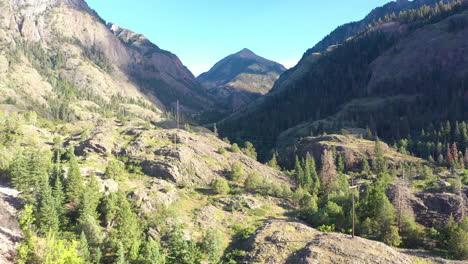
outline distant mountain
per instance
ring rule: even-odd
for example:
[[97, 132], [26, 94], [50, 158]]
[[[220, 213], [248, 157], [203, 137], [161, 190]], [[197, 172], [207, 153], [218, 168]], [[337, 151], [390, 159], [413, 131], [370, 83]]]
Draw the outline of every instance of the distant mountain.
[[[145, 37], [113, 24], [108, 24], [82, 0], [35, 0], [31, 1], [8, 0], [0, 2], [0, 46], [2, 50], [0, 57], [0, 90], [0, 102], [7, 100], [16, 102], [18, 108], [31, 108], [44, 115], [56, 118], [71, 119], [90, 118], [97, 109], [102, 113], [111, 109], [116, 112], [125, 113], [135, 108], [127, 105], [132, 104], [155, 106], [161, 111], [172, 111], [177, 100], [181, 101], [181, 111], [190, 114], [195, 114], [212, 109], [215, 105], [210, 96], [191, 73], [174, 54], [159, 48]], [[122, 107], [119, 100], [125, 101]]]
[[[302, 137], [337, 131], [345, 127], [369, 128], [386, 140], [395, 140], [415, 135], [431, 124], [435, 125], [447, 121], [465, 120], [468, 115], [468, 88], [466, 84], [468, 80], [467, 33], [468, 28], [467, 1], [458, 1], [448, 4], [422, 5], [433, 1], [418, 1], [421, 7], [396, 14], [392, 8], [390, 13], [382, 13], [373, 24], [339, 44], [324, 49], [316, 48], [306, 53], [297, 66], [282, 75], [268, 94], [222, 121], [218, 127], [222, 135], [237, 139], [254, 141], [262, 150], [265, 155], [274, 148], [292, 146]], [[399, 1], [391, 5], [400, 4], [404, 6], [405, 1]]]
[[256, 99], [262, 95], [267, 93], [272, 87], [274, 83], [282, 73], [286, 70], [284, 66], [278, 63], [268, 60], [257, 55], [248, 49], [244, 49], [239, 52], [231, 55], [223, 59], [217, 63], [207, 72], [202, 74], [197, 78], [202, 84], [219, 102], [232, 110], [236, 110]]

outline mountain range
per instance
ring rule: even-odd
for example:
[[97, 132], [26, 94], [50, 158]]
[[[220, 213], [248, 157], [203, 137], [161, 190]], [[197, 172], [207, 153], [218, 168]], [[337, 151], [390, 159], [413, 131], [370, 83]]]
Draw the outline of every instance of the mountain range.
[[299, 63], [289, 70], [246, 49], [226, 57], [196, 79], [175, 54], [161, 49], [143, 35], [105, 21], [83, 0], [2, 0], [0, 4], [0, 263], [206, 264], [384, 263], [438, 263], [459, 264], [468, 258], [468, 42], [468, 1], [398, 0], [375, 9], [362, 20], [341, 26], [305, 53]]

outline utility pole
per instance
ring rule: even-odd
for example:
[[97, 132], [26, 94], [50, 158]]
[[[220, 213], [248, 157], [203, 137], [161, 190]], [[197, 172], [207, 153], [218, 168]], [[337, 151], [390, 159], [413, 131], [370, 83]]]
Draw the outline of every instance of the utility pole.
[[177, 127], [177, 131], [179, 128], [179, 100], [177, 100], [177, 104], [176, 108], [177, 107], [176, 117]]
[[349, 187], [352, 191], [352, 238], [356, 237], [355, 236], [355, 196], [354, 198], [355, 194], [354, 190], [358, 187], [354, 185], [354, 176], [352, 176], [351, 180], [352, 182], [350, 187]]
[[405, 173], [406, 171], [404, 163], [402, 165], [403, 172], [402, 175], [402, 180], [398, 185], [398, 225], [399, 233], [401, 233], [401, 227], [402, 209], [402, 197], [401, 193], [405, 178]]
[[176, 146], [177, 149], [178, 145], [178, 138], [179, 122], [179, 100], [177, 100], [176, 105], [175, 121], [176, 123], [176, 130], [174, 136], [174, 142]]

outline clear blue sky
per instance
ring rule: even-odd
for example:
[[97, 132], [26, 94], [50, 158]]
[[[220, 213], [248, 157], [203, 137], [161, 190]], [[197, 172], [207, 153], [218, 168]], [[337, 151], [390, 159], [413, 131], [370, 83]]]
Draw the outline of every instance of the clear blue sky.
[[339, 25], [353, 21], [360, 20], [374, 8], [391, 0], [225, 0], [87, 0], [88, 4], [99, 13], [104, 20], [145, 35], [153, 42], [161, 48], [175, 53], [188, 68], [196, 75], [209, 70], [213, 64], [223, 58], [244, 48], [248, 48], [261, 56], [281, 63], [288, 67], [294, 66], [306, 50], [314, 45]]

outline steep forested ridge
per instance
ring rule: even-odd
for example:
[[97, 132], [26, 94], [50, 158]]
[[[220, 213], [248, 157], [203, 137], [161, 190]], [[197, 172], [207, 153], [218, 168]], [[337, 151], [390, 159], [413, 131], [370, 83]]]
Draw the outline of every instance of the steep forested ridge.
[[437, 4], [431, 7], [427, 6], [383, 18], [372, 27], [363, 31], [351, 39], [321, 54], [313, 54], [307, 57], [292, 70], [282, 75], [271, 92], [245, 109], [235, 113], [221, 122], [220, 132], [235, 139], [248, 139], [251, 134], [258, 138], [251, 139], [259, 146], [267, 150], [275, 145], [271, 143], [283, 132], [282, 139], [297, 138], [327, 131], [335, 131], [343, 127], [369, 127], [381, 137], [388, 139], [399, 139], [419, 130], [430, 123], [443, 121], [447, 119], [462, 120], [467, 114], [465, 94], [466, 68], [466, 20], [466, 0], [447, 4]]

